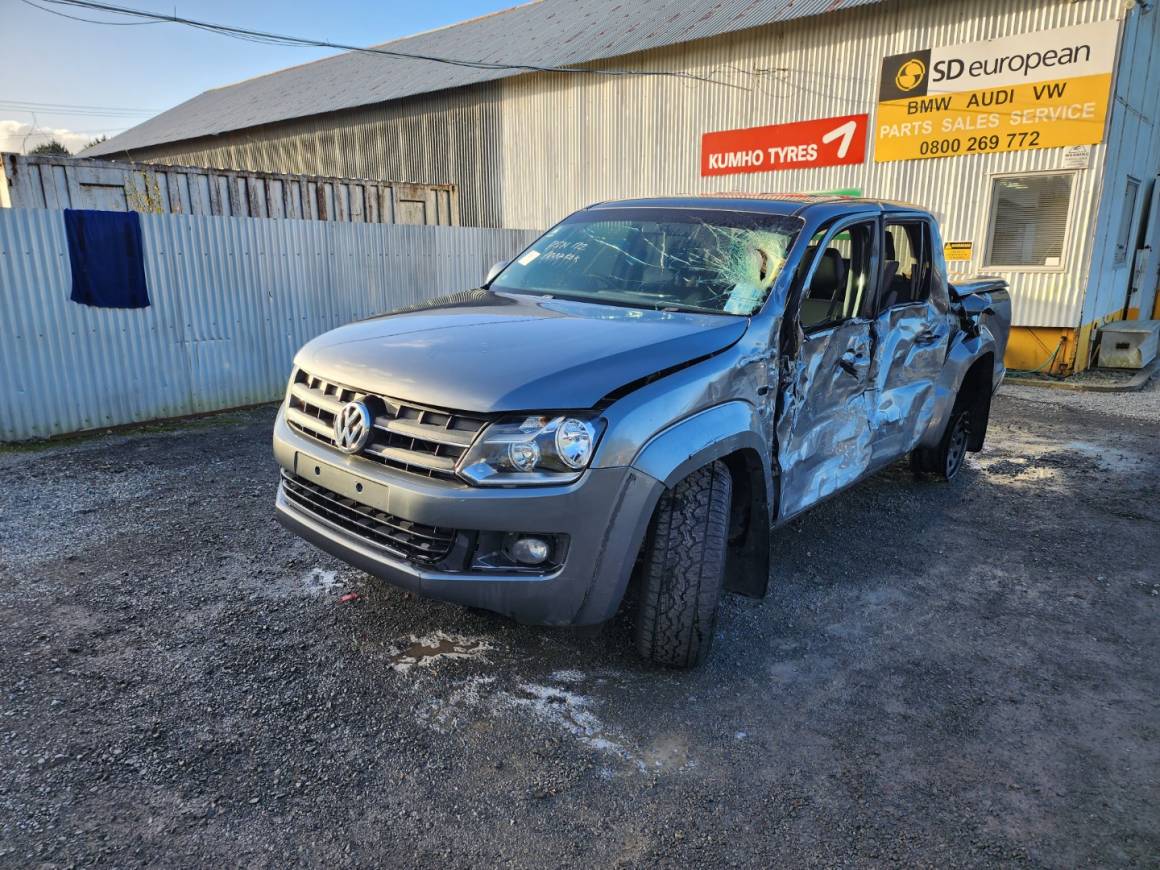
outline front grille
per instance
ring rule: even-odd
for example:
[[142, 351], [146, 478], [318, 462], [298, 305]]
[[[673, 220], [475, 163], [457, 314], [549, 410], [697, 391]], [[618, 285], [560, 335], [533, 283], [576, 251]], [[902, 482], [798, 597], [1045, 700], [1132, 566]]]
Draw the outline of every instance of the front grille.
[[456, 535], [454, 530], [414, 523], [386, 513], [326, 489], [302, 478], [282, 471], [283, 491], [287, 500], [297, 507], [409, 561], [425, 563], [434, 563], [446, 558], [450, 552]]
[[344, 405], [352, 401], [364, 401], [374, 417], [374, 430], [360, 455], [394, 468], [425, 477], [449, 480], [456, 480], [455, 465], [487, 422], [486, 418], [425, 407], [383, 396], [369, 394], [327, 381], [298, 369], [291, 385], [287, 418], [290, 425], [301, 433], [330, 445], [335, 445], [333, 426], [335, 417]]

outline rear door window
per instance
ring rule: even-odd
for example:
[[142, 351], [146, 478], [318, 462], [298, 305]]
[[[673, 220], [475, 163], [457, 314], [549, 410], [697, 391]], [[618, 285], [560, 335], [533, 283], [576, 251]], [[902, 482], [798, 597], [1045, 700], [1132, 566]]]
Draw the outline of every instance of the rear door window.
[[882, 291], [878, 310], [925, 301], [929, 298], [931, 290], [932, 268], [931, 234], [929, 225], [924, 220], [885, 223]]

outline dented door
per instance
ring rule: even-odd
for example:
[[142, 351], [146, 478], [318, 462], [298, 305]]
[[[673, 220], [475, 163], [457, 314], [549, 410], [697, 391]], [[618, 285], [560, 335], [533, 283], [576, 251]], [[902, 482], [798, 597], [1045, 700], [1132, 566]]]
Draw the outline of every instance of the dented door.
[[931, 224], [919, 218], [885, 222], [883, 270], [873, 329], [874, 348], [868, 397], [871, 405], [870, 423], [875, 433], [873, 449], [875, 466], [887, 464], [913, 448], [928, 428], [935, 409], [935, 387], [946, 359], [951, 330], [950, 318], [941, 302], [941, 263], [934, 250]]
[[801, 337], [798, 352], [783, 365], [776, 430], [781, 474], [778, 516], [783, 519], [799, 512], [861, 477], [870, 467], [873, 456], [868, 393], [872, 360], [872, 314], [879, 269], [879, 222], [865, 219], [844, 222], [820, 233], [808, 244], [813, 263], [796, 300], [794, 313]]
[[864, 320], [853, 320], [807, 338], [802, 347], [786, 390], [788, 400], [778, 428], [786, 433], [780, 439], [779, 459], [782, 475], [780, 516], [784, 518], [801, 511], [860, 477], [868, 468], [872, 459], [867, 394], [871, 339], [871, 324]]

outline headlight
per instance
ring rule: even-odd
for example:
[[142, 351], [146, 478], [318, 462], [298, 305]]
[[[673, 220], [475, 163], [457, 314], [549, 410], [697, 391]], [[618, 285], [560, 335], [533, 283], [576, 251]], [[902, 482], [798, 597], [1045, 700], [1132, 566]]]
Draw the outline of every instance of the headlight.
[[550, 484], [566, 483], [577, 479], [590, 462], [603, 427], [603, 422], [593, 415], [523, 415], [492, 423], [461, 459], [457, 470], [462, 477], [478, 485]]

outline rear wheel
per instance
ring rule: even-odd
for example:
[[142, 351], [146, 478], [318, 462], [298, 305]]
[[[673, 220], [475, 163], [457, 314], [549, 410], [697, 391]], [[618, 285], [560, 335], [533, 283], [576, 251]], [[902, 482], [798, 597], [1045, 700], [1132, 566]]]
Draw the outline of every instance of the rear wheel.
[[654, 662], [677, 667], [690, 667], [703, 661], [710, 649], [724, 576], [733, 482], [728, 468], [719, 461], [694, 472], [662, 496], [654, 514], [644, 557], [642, 592], [636, 627], [636, 643], [640, 655]]
[[945, 445], [940, 445], [939, 460], [939, 473], [947, 480], [952, 480], [958, 473], [964, 461], [971, 432], [971, 421], [970, 412], [963, 410], [952, 421], [947, 434]]

